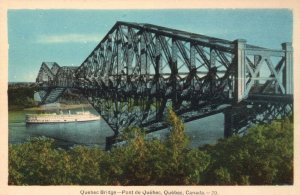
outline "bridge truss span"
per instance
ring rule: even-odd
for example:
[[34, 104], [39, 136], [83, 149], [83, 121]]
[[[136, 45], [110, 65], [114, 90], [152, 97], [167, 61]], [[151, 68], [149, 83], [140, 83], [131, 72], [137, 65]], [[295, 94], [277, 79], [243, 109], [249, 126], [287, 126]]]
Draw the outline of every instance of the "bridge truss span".
[[[114, 131], [116, 136], [125, 128], [132, 126], [139, 126], [144, 128], [149, 132], [166, 127], [165, 119], [167, 107], [172, 107], [185, 122], [201, 118], [227, 110], [232, 107], [246, 102], [250, 96], [261, 95], [265, 97], [293, 95], [292, 45], [288, 43], [284, 43], [281, 50], [272, 50], [247, 44], [245, 40], [230, 41], [149, 24], [117, 22], [79, 67], [66, 72], [71, 74], [59, 78], [67, 78], [68, 82], [57, 82], [51, 81], [53, 88], [53, 83], [66, 88], [72, 87], [81, 90], [95, 108]], [[49, 73], [54, 81], [53, 75], [44, 65], [44, 74]], [[256, 101], [255, 107], [263, 104]], [[44, 84], [49, 81], [37, 81]], [[68, 86], [62, 86], [64, 83], [68, 83]], [[65, 72], [59, 71], [62, 75]], [[272, 107], [263, 107], [267, 109]]]

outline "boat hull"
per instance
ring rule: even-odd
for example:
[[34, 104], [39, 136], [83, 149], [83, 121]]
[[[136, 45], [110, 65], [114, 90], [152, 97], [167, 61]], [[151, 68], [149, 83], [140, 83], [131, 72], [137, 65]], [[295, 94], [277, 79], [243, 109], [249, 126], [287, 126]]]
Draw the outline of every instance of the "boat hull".
[[25, 122], [28, 124], [36, 124], [55, 123], [62, 123], [81, 122], [94, 121], [102, 119], [98, 116], [90, 113], [80, 113], [78, 114], [41, 114], [43, 115], [35, 114], [28, 114], [26, 115]]

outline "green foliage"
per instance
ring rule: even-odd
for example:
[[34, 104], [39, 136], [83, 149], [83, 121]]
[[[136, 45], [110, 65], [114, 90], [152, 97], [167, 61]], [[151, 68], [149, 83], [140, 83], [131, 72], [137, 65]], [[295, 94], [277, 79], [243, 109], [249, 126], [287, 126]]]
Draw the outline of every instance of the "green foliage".
[[186, 148], [189, 142], [188, 138], [184, 131], [184, 125], [182, 121], [181, 120], [172, 109], [168, 109], [168, 116], [167, 120], [171, 127], [171, 133], [167, 140], [167, 145], [172, 152], [173, 153], [172, 157], [175, 161], [178, 156], [178, 152], [179, 153], [184, 149]]
[[89, 185], [94, 185], [101, 184], [105, 178], [102, 178], [101, 169], [99, 169], [100, 163], [105, 156], [105, 153], [100, 149], [96, 147], [92, 147], [90, 148], [82, 146], [77, 146], [72, 149], [68, 151], [68, 155], [64, 155], [64, 156], [68, 156], [66, 163], [66, 164], [70, 165], [68, 167], [68, 171], [70, 172], [69, 177], [70, 183], [74, 184]]
[[204, 152], [200, 151], [196, 149], [188, 149], [189, 140], [187, 136], [184, 131], [184, 125], [180, 118], [175, 114], [175, 112], [168, 108], [168, 116], [167, 120], [171, 127], [171, 131], [169, 136], [166, 141], [166, 156], [164, 156], [168, 161], [168, 165], [166, 169], [166, 175], [169, 176], [165, 179], [166, 185], [178, 185], [182, 184], [186, 185], [191, 184], [196, 184], [200, 181], [202, 173], [205, 170], [209, 163], [209, 156]]
[[9, 150], [9, 183], [17, 185], [20, 184], [34, 185], [57, 184], [63, 183], [70, 184], [67, 174], [69, 169], [66, 162], [68, 161], [68, 156], [64, 150], [58, 150], [54, 148], [54, 141], [49, 139], [43, 138], [35, 138], [24, 144], [16, 145], [10, 145]]
[[147, 137], [142, 129], [135, 127], [126, 129], [119, 137], [126, 140], [123, 143], [109, 151], [104, 151], [96, 147], [77, 146], [68, 150], [56, 149], [53, 140], [44, 138], [35, 138], [23, 144], [9, 146], [9, 184], [14, 185], [200, 185], [238, 185], [293, 184], [293, 124], [287, 119], [282, 122], [274, 122], [270, 125], [261, 125], [250, 129], [248, 134], [242, 137], [236, 136], [221, 140], [216, 145], [192, 149], [188, 147], [188, 138], [184, 132], [184, 125], [172, 110], [168, 110], [168, 121], [171, 126], [169, 136], [165, 141]]
[[250, 129], [248, 134], [242, 137], [234, 136], [227, 139], [221, 140], [214, 146], [205, 147], [205, 150], [211, 155], [212, 161], [207, 170], [206, 170], [205, 183], [210, 184], [219, 184], [224, 185], [228, 184], [235, 185], [258, 185], [291, 184], [293, 183], [293, 124], [286, 118], [283, 122], [274, 121], [271, 125], [260, 125]]
[[14, 185], [60, 185], [62, 184], [67, 185], [78, 184], [87, 185], [98, 184], [102, 179], [100, 174], [99, 163], [104, 153], [100, 148], [91, 148], [80, 146], [78, 146], [68, 151], [55, 148], [54, 139], [43, 138], [32, 138], [29, 142], [22, 144], [9, 146], [9, 184]]

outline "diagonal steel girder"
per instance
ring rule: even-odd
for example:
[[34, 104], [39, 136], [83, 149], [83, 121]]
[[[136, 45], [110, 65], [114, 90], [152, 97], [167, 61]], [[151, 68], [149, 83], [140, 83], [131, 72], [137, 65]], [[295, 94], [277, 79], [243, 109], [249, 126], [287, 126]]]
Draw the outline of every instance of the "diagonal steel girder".
[[[229, 127], [230, 134], [242, 134], [247, 133], [247, 129], [253, 125], [262, 124], [268, 124], [273, 121], [279, 119], [283, 119], [288, 117], [292, 117], [293, 113], [293, 96], [289, 95], [282, 96], [282, 95], [271, 96], [263, 95], [250, 95], [249, 99], [245, 100], [238, 105], [230, 108], [225, 112], [225, 129]], [[225, 131], [225, 136], [228, 136]]]
[[[149, 131], [165, 127], [165, 115], [167, 107], [172, 107], [186, 121], [206, 115], [210, 112], [217, 110], [219, 106], [225, 103], [229, 104], [232, 100], [231, 96], [233, 84], [229, 77], [233, 74], [228, 72], [235, 64], [232, 42], [165, 28], [159, 29], [151, 25], [144, 25], [122, 22], [118, 22], [108, 33], [94, 50], [76, 71], [77, 88], [82, 89], [90, 102], [117, 134], [125, 128], [136, 125], [144, 128]], [[210, 53], [214, 49], [220, 54], [212, 59]], [[217, 59], [219, 68], [209, 65], [212, 63], [216, 64]]]

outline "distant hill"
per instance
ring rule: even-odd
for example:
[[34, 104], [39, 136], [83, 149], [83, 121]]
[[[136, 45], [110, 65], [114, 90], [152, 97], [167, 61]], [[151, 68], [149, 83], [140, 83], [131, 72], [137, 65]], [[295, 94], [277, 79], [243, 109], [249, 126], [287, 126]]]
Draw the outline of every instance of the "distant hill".
[[[9, 110], [21, 110], [25, 108], [29, 108], [37, 106], [38, 102], [34, 102], [34, 93], [39, 90], [35, 82], [11, 82], [9, 83], [8, 84], [8, 106]], [[57, 101], [58, 103], [67, 104], [88, 104], [88, 102], [86, 98], [82, 95], [80, 91], [73, 89], [67, 89]]]
[[32, 87], [36, 85], [36, 83], [34, 82], [8, 82], [8, 88], [12, 89], [13, 88], [17, 88]]
[[35, 92], [37, 88], [35, 83], [31, 82], [10, 82], [12, 83], [8, 83], [8, 106], [9, 110], [17, 110], [31, 107], [35, 106], [35, 103], [33, 98], [34, 96], [34, 92]]

